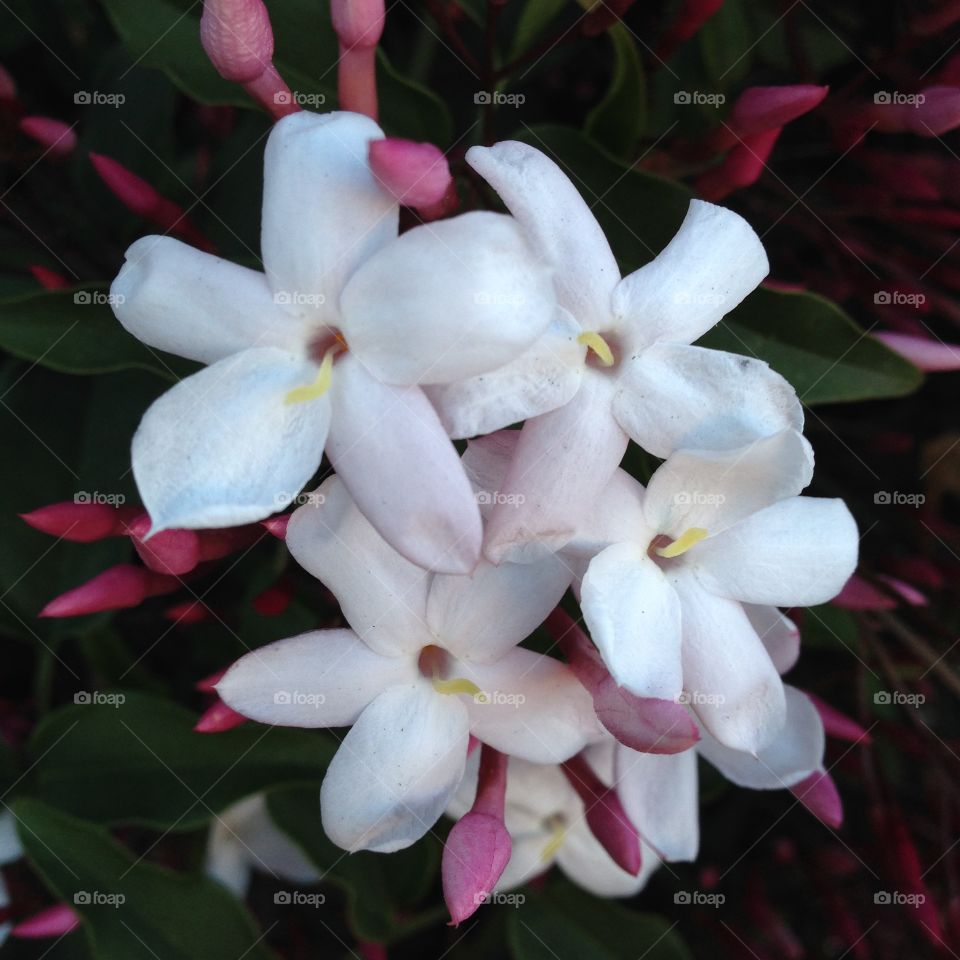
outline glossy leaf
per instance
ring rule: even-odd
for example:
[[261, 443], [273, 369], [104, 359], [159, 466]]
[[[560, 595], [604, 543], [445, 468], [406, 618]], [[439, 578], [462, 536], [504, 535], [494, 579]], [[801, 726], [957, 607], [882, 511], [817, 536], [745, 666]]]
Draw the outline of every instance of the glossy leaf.
[[588, 116], [584, 130], [589, 136], [616, 156], [630, 159], [644, 130], [646, 119], [646, 85], [643, 65], [632, 34], [619, 22], [607, 34], [613, 46], [613, 74], [606, 95]]

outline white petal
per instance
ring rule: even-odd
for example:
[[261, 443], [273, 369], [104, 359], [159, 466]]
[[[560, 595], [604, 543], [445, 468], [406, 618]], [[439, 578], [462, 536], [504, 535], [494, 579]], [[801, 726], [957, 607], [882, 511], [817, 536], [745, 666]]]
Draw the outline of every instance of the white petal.
[[217, 685], [217, 692], [228, 706], [247, 717], [267, 724], [313, 728], [346, 726], [354, 722], [364, 708], [386, 688], [396, 684], [409, 683], [419, 676], [415, 657], [386, 657], [372, 651], [349, 629], [313, 631], [272, 643], [246, 654], [231, 667]]
[[587, 743], [601, 735], [602, 730], [593, 709], [592, 699], [567, 666], [556, 659], [518, 647], [493, 664], [484, 665], [463, 661], [456, 661], [455, 673], [474, 682], [483, 693], [465, 702], [470, 714], [471, 732], [482, 741], [499, 750], [535, 763], [561, 762], [580, 751]]
[[568, 404], [552, 412], [528, 421], [521, 432], [515, 455], [501, 489], [506, 499], [496, 506], [488, 524], [484, 550], [490, 561], [512, 560], [525, 561], [559, 550], [569, 542], [597, 502], [623, 456], [629, 441], [611, 414], [612, 385], [607, 378], [588, 369], [584, 373], [579, 392]]
[[263, 274], [200, 251], [169, 236], [146, 236], [133, 243], [126, 252], [124, 265], [110, 287], [114, 313], [128, 331], [150, 346], [208, 364], [248, 348], [276, 346], [295, 353], [300, 351], [307, 334], [305, 325], [278, 306]]
[[741, 604], [751, 624], [763, 643], [778, 672], [782, 675], [790, 670], [796, 664], [800, 651], [800, 633], [795, 623], [774, 606], [746, 604]]
[[794, 497], [776, 503], [749, 517], [717, 536], [705, 541], [697, 552], [698, 576], [702, 584], [713, 593], [752, 603], [786, 606], [806, 606], [824, 603], [837, 595], [856, 568], [859, 541], [856, 523], [842, 500], [805, 497]]
[[564, 548], [564, 555], [591, 558], [610, 544], [627, 541], [638, 542], [651, 540], [655, 534], [647, 525], [643, 509], [644, 487], [623, 469], [617, 469], [595, 503], [593, 509], [578, 529], [575, 536]]
[[415, 227], [371, 257], [350, 279], [341, 297], [342, 328], [351, 349], [377, 379], [393, 384], [441, 384], [472, 377], [508, 364], [533, 344], [552, 322], [557, 307], [549, 267], [532, 252], [515, 220], [504, 215], [478, 211]]
[[655, 471], [647, 487], [644, 508], [649, 526], [661, 533], [677, 538], [692, 527], [705, 529], [711, 537], [774, 503], [797, 495], [811, 480], [813, 468], [813, 454], [807, 441], [793, 429], [785, 431], [730, 451], [682, 450], [674, 454]]
[[520, 430], [501, 430], [496, 433], [470, 440], [461, 459], [471, 485], [475, 492], [484, 518], [491, 512], [500, 495], [506, 475], [520, 439]]
[[576, 341], [581, 329], [567, 312], [558, 307], [557, 317], [545, 333], [523, 352], [504, 366], [486, 373], [447, 384], [428, 387], [426, 391], [451, 437], [464, 438], [487, 434], [557, 408], [568, 402], [579, 388], [586, 347]]
[[619, 744], [616, 753], [617, 792], [626, 813], [645, 839], [668, 862], [696, 860], [699, 843], [699, 823], [697, 755], [694, 749], [671, 755], [658, 755], [634, 751]]
[[19, 839], [16, 826], [17, 820], [9, 808], [0, 812], [0, 864], [8, 864], [20, 859], [24, 854], [22, 845]]
[[647, 555], [643, 548], [633, 543], [618, 543], [605, 548], [590, 563], [581, 585], [580, 605], [591, 635], [608, 669], [616, 682], [639, 696], [670, 700], [682, 693], [681, 640], [681, 611], [677, 595], [658, 566]]
[[797, 784], [822, 766], [825, 743], [823, 723], [816, 709], [805, 694], [791, 686], [785, 686], [786, 702], [786, 721], [780, 734], [755, 757], [749, 753], [730, 749], [707, 735], [697, 744], [701, 754], [727, 778], [738, 785], [752, 789], [785, 789]]
[[240, 899], [245, 897], [249, 888], [251, 877], [251, 866], [249, 854], [244, 847], [218, 819], [212, 827], [205, 858], [204, 867], [205, 874], [217, 881]]
[[284, 403], [289, 391], [315, 381], [317, 365], [274, 348], [259, 348], [227, 357], [183, 380], [153, 403], [145, 414], [134, 437], [132, 451], [133, 472], [144, 504], [152, 519], [154, 529], [234, 526], [259, 520], [288, 505], [320, 465], [330, 420], [330, 404], [326, 395], [305, 403]]
[[264, 184], [261, 247], [268, 280], [278, 300], [284, 301], [292, 312], [336, 325], [340, 292], [357, 267], [397, 235], [399, 206], [374, 177], [368, 165], [368, 143], [383, 136], [379, 127], [367, 117], [345, 112], [317, 113], [302, 111], [283, 118], [274, 125], [267, 142], [264, 165]]
[[507, 207], [529, 234], [532, 243], [556, 268], [556, 285], [560, 303], [587, 329], [609, 326], [611, 292], [621, 278], [616, 261], [601, 228], [574, 184], [552, 160], [534, 147], [515, 141], [503, 141], [491, 147], [474, 146], [467, 151], [467, 161], [497, 192]]
[[451, 652], [461, 659], [487, 662], [497, 659], [521, 642], [537, 628], [560, 601], [572, 579], [572, 572], [560, 558], [553, 556], [528, 564], [502, 564], [498, 567], [482, 560], [470, 576], [437, 575], [431, 584], [427, 606], [427, 618], [433, 632]]
[[596, 896], [609, 897], [626, 897], [634, 895], [645, 886], [650, 876], [660, 866], [660, 861], [653, 850], [641, 841], [641, 868], [638, 875], [634, 876], [623, 870], [615, 863], [590, 831], [585, 819], [577, 819], [570, 827], [557, 855], [558, 864], [573, 882]]
[[733, 749], [756, 752], [771, 742], [782, 730], [785, 714], [784, 688], [778, 673], [739, 603], [714, 596], [702, 589], [692, 576], [687, 574], [671, 578], [682, 603], [683, 641], [682, 645], [684, 690], [695, 712], [706, 728], [717, 740]]
[[443, 812], [463, 777], [468, 739], [467, 714], [457, 697], [435, 694], [425, 681], [414, 685], [391, 687], [374, 700], [351, 728], [327, 769], [321, 790], [321, 815], [325, 833], [334, 843], [351, 852], [363, 849], [387, 853], [408, 847], [429, 831]]
[[550, 857], [546, 862], [543, 858], [543, 852], [552, 837], [545, 831], [515, 834], [511, 830], [511, 839], [512, 843], [510, 860], [494, 888], [497, 893], [504, 893], [516, 889], [543, 873], [551, 867], [555, 857]]
[[379, 653], [390, 656], [413, 652], [434, 641], [426, 622], [426, 598], [431, 575], [403, 557], [387, 544], [360, 512], [340, 479], [333, 476], [323, 483], [293, 515], [287, 527], [286, 544], [296, 561], [329, 588], [340, 604], [344, 617], [365, 644]]
[[374, 379], [352, 355], [341, 359], [335, 367], [331, 401], [335, 412], [327, 445], [328, 456], [360, 510], [393, 548], [423, 568], [452, 573], [468, 573], [480, 558], [482, 527], [478, 505], [457, 453], [421, 388], [389, 386]]
[[620, 425], [640, 447], [657, 457], [666, 458], [678, 448], [730, 450], [787, 428], [803, 430], [803, 410], [793, 387], [763, 361], [722, 351], [672, 343], [657, 343], [633, 357], [625, 359], [613, 408]]
[[750, 225], [733, 211], [699, 200], [691, 200], [687, 214], [677, 234], [656, 258], [621, 281], [613, 293], [613, 309], [623, 329], [628, 330], [632, 349], [638, 349], [660, 340], [691, 344], [741, 302], [767, 276], [769, 265], [762, 244]]

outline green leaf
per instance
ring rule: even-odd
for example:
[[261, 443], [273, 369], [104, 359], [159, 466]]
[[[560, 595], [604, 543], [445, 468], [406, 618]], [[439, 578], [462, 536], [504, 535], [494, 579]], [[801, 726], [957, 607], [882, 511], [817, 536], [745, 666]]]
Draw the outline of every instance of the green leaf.
[[526, 900], [510, 912], [508, 923], [508, 942], [514, 960], [633, 960], [639, 957], [649, 960], [691, 960], [691, 955], [683, 942], [665, 919], [652, 914], [638, 912], [612, 902], [595, 898], [565, 881], [552, 884], [544, 894], [525, 894]]
[[527, 0], [520, 17], [514, 35], [514, 40], [510, 59], [515, 59], [524, 54], [536, 41], [550, 23], [564, 8], [569, 0]]
[[[426, 895], [435, 879], [439, 863], [438, 843], [431, 837], [426, 837], [411, 847], [388, 856], [367, 852], [348, 854], [325, 837], [320, 821], [319, 786], [271, 790], [268, 796], [268, 808], [275, 823], [293, 839], [320, 871], [324, 880], [335, 884], [345, 891], [348, 901], [348, 914], [352, 928], [359, 938], [387, 943], [410, 933], [421, 924], [402, 917]], [[438, 918], [430, 913], [430, 922]]]
[[41, 291], [0, 302], [0, 347], [13, 355], [56, 371], [75, 374], [95, 374], [134, 368], [144, 369], [173, 380], [188, 374], [194, 366], [161, 352], [150, 349], [124, 330], [113, 314], [102, 287], [86, 284], [71, 290]]
[[238, 960], [276, 960], [276, 955], [262, 943], [262, 936], [238, 901], [225, 889], [207, 877], [177, 873], [149, 864], [120, 845], [103, 829], [68, 816], [38, 801], [20, 800], [13, 807], [24, 853], [57, 900], [72, 904], [84, 919], [84, 929], [97, 960]]
[[852, 612], [830, 604], [824, 604], [804, 609], [803, 614], [801, 636], [804, 647], [832, 650], [854, 655], [858, 655], [859, 647], [859, 628], [856, 618]]
[[760, 288], [699, 341], [701, 345], [763, 359], [793, 384], [803, 403], [810, 405], [901, 396], [917, 388], [923, 379], [920, 370], [862, 330], [840, 307], [823, 297], [809, 293], [789, 293]]
[[632, 271], [650, 260], [669, 242], [685, 216], [691, 194], [685, 187], [655, 175], [630, 168], [604, 151], [583, 134], [570, 128], [555, 126], [523, 127], [515, 136], [543, 151], [557, 161], [581, 193], [603, 228], [624, 274]]
[[631, 33], [619, 22], [607, 33], [614, 47], [613, 74], [609, 88], [604, 98], [587, 117], [584, 132], [616, 156], [627, 158], [631, 157], [644, 130], [646, 119], [646, 84], [642, 62]]
[[316, 781], [322, 777], [334, 749], [333, 741], [320, 732], [249, 724], [218, 734], [193, 733], [197, 715], [161, 698], [126, 691], [122, 704], [96, 703], [72, 705], [50, 714], [36, 729], [27, 749], [28, 764], [37, 763], [20, 790], [72, 814], [103, 824], [139, 824], [162, 829], [190, 830], [207, 822], [213, 815], [239, 799], [272, 786]]
[[715, 85], [716, 90], [703, 92], [717, 92], [737, 87], [748, 73], [753, 60], [756, 43], [756, 35], [748, 18], [747, 7], [743, 0], [725, 0], [720, 9], [710, 18], [699, 32], [698, 40], [705, 69], [710, 81]]

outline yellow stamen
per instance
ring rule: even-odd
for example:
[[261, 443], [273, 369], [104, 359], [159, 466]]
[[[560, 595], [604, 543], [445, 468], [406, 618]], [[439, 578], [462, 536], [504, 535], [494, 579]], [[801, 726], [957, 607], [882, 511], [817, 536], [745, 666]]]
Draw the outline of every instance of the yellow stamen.
[[667, 546], [655, 548], [655, 553], [659, 556], [665, 558], [673, 558], [681, 555], [706, 537], [709, 533], [705, 528], [691, 527], [675, 540]]
[[603, 366], [609, 367], [614, 364], [614, 356], [612, 351], [607, 343], [599, 333], [592, 331], [586, 331], [578, 335], [577, 342], [585, 345], [596, 354]]
[[332, 380], [332, 369], [334, 356], [338, 352], [338, 348], [332, 348], [326, 352], [320, 365], [316, 379], [312, 384], [292, 389], [285, 395], [284, 404], [290, 405], [312, 401], [326, 393], [330, 387]]
[[476, 696], [482, 692], [478, 686], [471, 681], [465, 678], [454, 678], [447, 680], [441, 680], [436, 674], [432, 680], [432, 684], [435, 691], [442, 694], [456, 695], [457, 694], [468, 694], [472, 696]]
[[547, 843], [543, 849], [540, 856], [541, 862], [546, 863], [550, 861], [558, 851], [565, 841], [567, 833], [567, 829], [565, 824], [562, 820], [558, 820], [554, 826], [553, 831]]

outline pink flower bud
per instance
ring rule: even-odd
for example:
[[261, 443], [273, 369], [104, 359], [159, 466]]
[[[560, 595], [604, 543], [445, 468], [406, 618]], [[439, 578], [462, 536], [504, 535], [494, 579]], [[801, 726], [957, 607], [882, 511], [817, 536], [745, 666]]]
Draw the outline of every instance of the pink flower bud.
[[80, 925], [81, 919], [79, 915], [72, 907], [65, 903], [61, 903], [45, 909], [15, 925], [11, 931], [11, 936], [27, 939], [35, 939], [57, 937], [70, 933]]
[[150, 530], [152, 523], [148, 515], [143, 514], [127, 526], [127, 531], [140, 558], [148, 568], [156, 572], [173, 576], [185, 574], [196, 567], [200, 559], [199, 535], [195, 530], [173, 529], [164, 530], [145, 540]]
[[584, 803], [587, 824], [594, 836], [618, 866], [632, 875], [638, 875], [642, 864], [639, 835], [635, 826], [631, 823], [624, 810], [615, 790], [605, 786], [581, 754], [563, 763], [562, 768], [568, 780]]
[[745, 139], [783, 126], [813, 109], [825, 99], [829, 90], [828, 86], [796, 85], [745, 88], [735, 102], [725, 125], [731, 130], [721, 129], [722, 133], [716, 134], [726, 139], [726, 144], [731, 146], [739, 139]]
[[723, 0], [686, 0], [683, 6], [661, 40], [657, 48], [656, 55], [660, 60], [665, 61], [684, 43], [698, 33], [703, 26], [723, 5]]
[[930, 338], [890, 332], [881, 332], [875, 336], [892, 349], [926, 372], [940, 372], [960, 369], [960, 345], [948, 344]]
[[77, 137], [72, 127], [64, 122], [52, 118], [40, 116], [26, 116], [20, 120], [20, 129], [22, 133], [44, 146], [49, 154], [60, 157], [67, 156], [75, 149], [77, 142]]
[[696, 189], [703, 199], [715, 202], [721, 200], [734, 191], [753, 184], [760, 176], [773, 147], [781, 132], [781, 128], [776, 128], [747, 138], [731, 150], [720, 164], [703, 174], [696, 183]]
[[819, 714], [827, 735], [849, 742], [868, 744], [872, 742], [872, 737], [861, 725], [836, 709], [812, 693], [805, 693]]
[[377, 120], [378, 104], [376, 86], [376, 48], [383, 31], [385, 19], [384, 0], [331, 0], [331, 19], [339, 40], [338, 85], [339, 102], [341, 109], [362, 113]]
[[17, 98], [16, 84], [12, 76], [6, 68], [0, 65], [0, 100], [13, 101]]
[[220, 75], [230, 81], [243, 84], [256, 80], [272, 64], [274, 40], [268, 12], [262, 0], [205, 0], [200, 23], [200, 37], [205, 52]]
[[482, 745], [476, 797], [472, 809], [453, 826], [444, 845], [442, 864], [442, 882], [445, 901], [451, 916], [452, 925], [458, 925], [472, 915], [490, 894], [508, 864], [512, 850], [511, 838], [504, 824], [504, 814], [507, 768], [507, 757], [487, 745]]
[[815, 816], [828, 826], [835, 829], [841, 825], [843, 820], [842, 802], [832, 778], [824, 771], [815, 771], [802, 781], [790, 788], [793, 795]]
[[371, 141], [369, 147], [369, 161], [373, 173], [388, 192], [393, 195], [400, 204], [420, 209], [430, 209], [442, 204], [453, 186], [453, 179], [446, 158], [440, 149], [429, 143], [420, 143], [397, 138], [386, 138]]
[[272, 586], [263, 591], [255, 597], [252, 603], [254, 610], [261, 616], [269, 617], [282, 615], [289, 606], [293, 598], [294, 592], [291, 584], [285, 583]]
[[271, 535], [280, 540], [285, 540], [287, 527], [290, 520], [291, 514], [284, 514], [268, 518], [260, 522], [260, 525], [266, 529]]
[[862, 113], [876, 131], [888, 133], [911, 133], [923, 137], [937, 137], [960, 125], [960, 87], [941, 85], [928, 87], [915, 94], [887, 94], [885, 99], [876, 99]]
[[89, 543], [113, 536], [123, 535], [126, 531], [126, 525], [139, 512], [137, 508], [119, 507], [98, 503], [79, 503], [64, 501], [45, 506], [19, 516], [31, 527], [47, 534], [73, 542]]
[[165, 231], [178, 234], [188, 241], [203, 249], [210, 249], [210, 244], [187, 217], [182, 207], [158, 193], [149, 183], [126, 168], [113, 158], [91, 152], [90, 159], [95, 169], [105, 184], [127, 208]]
[[164, 617], [178, 625], [189, 625], [214, 620], [213, 612], [201, 601], [194, 600], [168, 606], [164, 612]]
[[71, 285], [70, 281], [57, 272], [42, 265], [31, 265], [29, 268], [30, 272], [40, 285], [47, 290], [53, 290], [66, 288]]
[[576, 677], [593, 697], [595, 710], [600, 721], [617, 740], [636, 751], [660, 754], [678, 753], [693, 746], [700, 738], [696, 724], [684, 706], [671, 701], [638, 697], [616, 684], [589, 638], [561, 608], [556, 608], [544, 624], [561, 648]]
[[203, 713], [194, 727], [194, 732], [203, 733], [220, 733], [234, 728], [246, 722], [246, 717], [234, 711], [222, 701], [218, 700]]
[[180, 585], [180, 581], [130, 564], [119, 564], [104, 571], [86, 583], [63, 594], [48, 603], [39, 614], [40, 617], [56, 618], [89, 614], [109, 610], [125, 609], [136, 606], [148, 597], [175, 591]]

